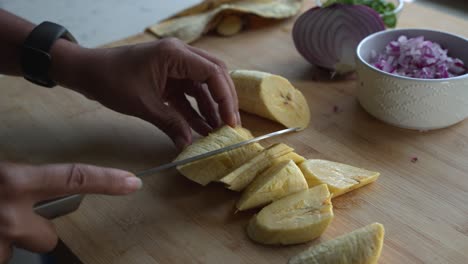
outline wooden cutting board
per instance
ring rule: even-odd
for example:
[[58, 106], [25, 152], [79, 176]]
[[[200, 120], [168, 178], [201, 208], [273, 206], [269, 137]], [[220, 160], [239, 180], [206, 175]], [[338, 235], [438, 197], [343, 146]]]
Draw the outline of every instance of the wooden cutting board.
[[[234, 214], [233, 206], [239, 196], [216, 184], [202, 188], [172, 170], [144, 180], [144, 189], [135, 194], [125, 197], [88, 196], [79, 211], [55, 221], [60, 237], [83, 262], [97, 264], [120, 263], [285, 263], [289, 258], [309, 246], [332, 238], [373, 222], [384, 223], [386, 230], [385, 243], [380, 263], [468, 263], [468, 120], [446, 129], [423, 133], [391, 127], [373, 118], [360, 107], [355, 98], [355, 82], [351, 80], [330, 80], [307, 63], [295, 51], [291, 38], [292, 20], [250, 31], [231, 38], [205, 37], [194, 44], [227, 61], [228, 67], [262, 70], [285, 76], [306, 95], [310, 106], [312, 118], [310, 127], [299, 133], [284, 136], [264, 143], [283, 142], [295, 148], [298, 153], [308, 158], [325, 158], [382, 172], [379, 180], [375, 183], [333, 200], [335, 217], [327, 231], [316, 241], [304, 245], [284, 247], [268, 247], [253, 243], [246, 236], [244, 228], [254, 211]], [[19, 78], [3, 77], [0, 81], [0, 159], [36, 163], [63, 162], [84, 162], [136, 171], [169, 162], [177, 153], [166, 136], [146, 122], [117, 114], [73, 92], [60, 88], [50, 90], [33, 86]], [[441, 29], [468, 37], [468, 21], [415, 4], [408, 4], [400, 18], [399, 27], [420, 27]], [[274, 123], [243, 113], [243, 124], [257, 135], [282, 128]], [[141, 34], [112, 45], [134, 43], [152, 40], [151, 35]], [[411, 162], [412, 157], [418, 157], [418, 162]]]

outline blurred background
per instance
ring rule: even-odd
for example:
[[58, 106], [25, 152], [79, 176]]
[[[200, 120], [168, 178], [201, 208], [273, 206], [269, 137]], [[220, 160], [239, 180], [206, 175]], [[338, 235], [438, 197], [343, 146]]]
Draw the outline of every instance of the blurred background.
[[129, 0], [82, 0], [78, 1], [68, 0], [0, 0], [0, 7], [31, 21], [37, 23], [47, 20], [60, 24], [66, 27], [82, 45], [89, 47], [93, 47], [115, 41], [143, 31], [145, 27], [155, 23], [164, 18], [182, 9], [193, 5], [202, 1], [200, 0], [141, 0], [137, 1]]
[[[61, 24], [68, 28], [81, 44], [88, 47], [93, 47], [111, 42], [117, 40], [142, 32], [144, 28], [184, 8], [188, 7], [202, 1], [200, 0], [176, 0], [172, 1], [164, 0], [141, 0], [137, 1], [127, 0], [83, 0], [79, 1], [65, 0], [0, 0], [0, 7], [37, 23], [47, 20]], [[416, 1], [422, 3], [459, 15], [468, 19], [468, 4], [467, 0], [404, 0], [407, 2], [412, 2]]]

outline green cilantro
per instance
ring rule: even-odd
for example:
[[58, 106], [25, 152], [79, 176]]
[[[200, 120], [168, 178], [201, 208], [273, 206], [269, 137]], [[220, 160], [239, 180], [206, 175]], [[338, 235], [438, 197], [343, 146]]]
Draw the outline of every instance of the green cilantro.
[[324, 8], [337, 3], [346, 4], [366, 5], [366, 6], [370, 7], [383, 16], [382, 18], [385, 25], [390, 28], [395, 28], [397, 20], [396, 15], [392, 12], [395, 10], [395, 6], [392, 2], [387, 2], [384, 0], [327, 0], [323, 5]]

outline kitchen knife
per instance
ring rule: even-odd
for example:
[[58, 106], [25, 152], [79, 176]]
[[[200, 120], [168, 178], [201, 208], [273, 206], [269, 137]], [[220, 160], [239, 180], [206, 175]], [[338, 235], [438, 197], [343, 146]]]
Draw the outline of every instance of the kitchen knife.
[[[297, 127], [295, 128], [290, 128], [281, 130], [267, 134], [241, 142], [192, 157], [185, 159], [176, 161], [143, 171], [135, 174], [138, 177], [142, 177], [154, 174], [158, 172], [206, 158], [225, 152], [239, 148], [248, 144], [251, 144], [266, 139], [280, 135], [301, 130]], [[34, 211], [38, 214], [48, 219], [51, 219], [68, 214], [78, 209], [84, 197], [83, 195], [78, 194], [38, 203], [34, 208]]]

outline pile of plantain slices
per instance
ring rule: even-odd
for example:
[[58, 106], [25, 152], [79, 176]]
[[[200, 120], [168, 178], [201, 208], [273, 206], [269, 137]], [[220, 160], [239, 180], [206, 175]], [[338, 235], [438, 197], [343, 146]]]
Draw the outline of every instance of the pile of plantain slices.
[[[239, 148], [187, 164], [178, 167], [179, 172], [191, 180], [203, 185], [215, 182], [223, 183], [230, 190], [242, 192], [235, 208], [240, 211], [256, 208], [262, 208], [250, 221], [246, 229], [249, 238], [258, 243], [270, 245], [288, 245], [308, 242], [317, 238], [323, 234], [334, 217], [332, 199], [373, 182], [379, 177], [379, 173], [332, 161], [316, 159], [307, 159], [295, 152], [293, 148], [283, 143], [279, 143], [264, 147], [256, 142]], [[306, 128], [309, 124], [310, 112], [306, 99], [288, 80], [280, 76], [263, 72], [244, 70], [235, 70], [230, 73], [235, 85], [241, 110], [269, 119], [288, 127]], [[290, 259], [289, 264], [309, 263], [326, 264], [370, 264], [377, 263], [382, 249], [385, 228], [377, 222], [337, 238], [321, 243]], [[196, 141], [179, 154], [176, 160], [184, 159], [247, 140], [253, 137], [249, 130], [239, 127], [223, 126], [207, 136]]]

